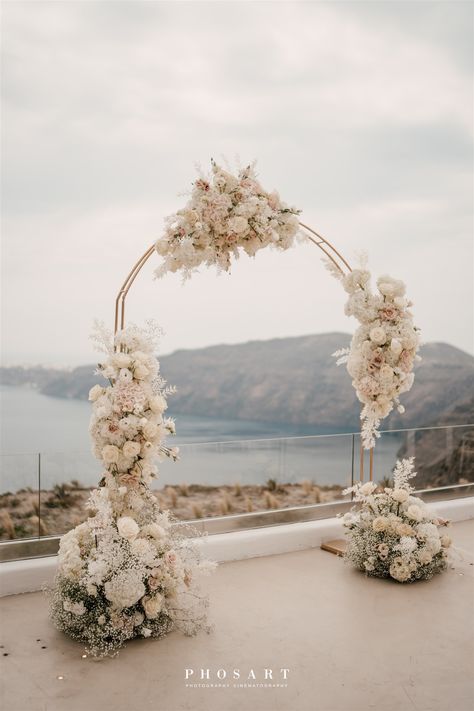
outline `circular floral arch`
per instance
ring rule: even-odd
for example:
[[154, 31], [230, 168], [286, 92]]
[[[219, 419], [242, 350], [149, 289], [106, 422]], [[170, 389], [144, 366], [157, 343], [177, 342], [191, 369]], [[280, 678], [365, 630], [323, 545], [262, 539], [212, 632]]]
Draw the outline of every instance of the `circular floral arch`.
[[125, 298], [141, 270], [155, 250], [164, 258], [156, 276], [181, 271], [186, 279], [202, 263], [228, 272], [232, 258], [238, 258], [241, 249], [251, 256], [267, 245], [283, 250], [290, 248], [301, 232], [323, 252], [326, 265], [348, 294], [345, 312], [360, 321], [349, 348], [337, 352], [338, 363], [345, 362], [362, 406], [361, 442], [370, 452], [372, 478], [373, 449], [380, 421], [399, 403], [398, 396], [411, 387], [418, 340], [403, 283], [385, 275], [377, 280], [377, 293], [370, 290], [370, 274], [364, 266], [353, 270], [332, 244], [298, 219], [299, 210], [287, 206], [276, 193], [266, 193], [257, 180], [253, 165], [234, 175], [213, 163], [211, 180], [201, 176], [195, 183], [187, 205], [168, 219], [165, 234], [141, 256], [124, 281], [115, 301], [115, 336], [99, 328], [97, 342], [106, 357], [98, 369], [108, 382], [107, 386], [95, 385], [88, 394], [93, 406], [90, 428], [94, 454], [103, 466], [102, 479], [88, 500], [89, 518], [61, 538], [57, 574], [51, 592], [51, 616], [57, 627], [85, 643], [92, 654], [99, 656], [113, 654], [129, 639], [136, 637], [162, 637], [175, 627], [190, 635], [207, 626], [207, 598], [199, 590], [198, 577], [214, 567], [203, 559], [201, 549], [173, 526], [169, 511], [163, 511], [149, 486], [158, 473], [156, 462], [166, 456], [176, 459], [178, 450], [165, 446], [167, 434], [174, 434], [174, 421], [166, 416], [168, 392], [155, 355], [156, 333], [125, 325]]
[[370, 274], [363, 262], [359, 269], [352, 269], [349, 263], [330, 241], [299, 219], [300, 210], [283, 202], [276, 191], [268, 192], [259, 184], [253, 163], [233, 174], [212, 161], [210, 176], [201, 173], [194, 183], [186, 205], [166, 219], [165, 234], [146, 250], [127, 275], [116, 297], [114, 327], [115, 335], [125, 327], [126, 298], [138, 274], [155, 251], [164, 259], [155, 273], [158, 278], [169, 272], [181, 272], [186, 280], [201, 265], [216, 266], [219, 271], [230, 271], [231, 259], [238, 259], [242, 251], [251, 256], [264, 247], [269, 246], [283, 251], [294, 245], [297, 240], [311, 241], [322, 252], [325, 266], [349, 294], [345, 309], [347, 315], [355, 316], [360, 324], [353, 337], [350, 348], [336, 351], [337, 364], [346, 364], [362, 408], [360, 475], [362, 479], [364, 466], [363, 449], [370, 449], [370, 478], [373, 479], [373, 450], [380, 423], [395, 407], [404, 412], [398, 396], [410, 389], [413, 383], [413, 367], [419, 345], [419, 330], [414, 325], [403, 283], [386, 275], [377, 279], [377, 293], [371, 293]]

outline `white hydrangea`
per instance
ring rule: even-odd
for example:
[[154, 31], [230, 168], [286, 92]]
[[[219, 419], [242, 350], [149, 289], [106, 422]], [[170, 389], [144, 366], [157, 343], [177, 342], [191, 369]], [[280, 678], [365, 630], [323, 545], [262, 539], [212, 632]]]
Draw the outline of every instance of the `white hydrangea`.
[[117, 610], [129, 607], [135, 604], [144, 596], [146, 591], [142, 578], [142, 574], [138, 571], [130, 569], [124, 571], [120, 571], [114, 575], [104, 585], [105, 596]]
[[417, 549], [418, 545], [416, 538], [409, 536], [402, 536], [399, 543], [395, 547], [395, 549], [400, 551], [403, 555], [408, 556], [412, 553]]

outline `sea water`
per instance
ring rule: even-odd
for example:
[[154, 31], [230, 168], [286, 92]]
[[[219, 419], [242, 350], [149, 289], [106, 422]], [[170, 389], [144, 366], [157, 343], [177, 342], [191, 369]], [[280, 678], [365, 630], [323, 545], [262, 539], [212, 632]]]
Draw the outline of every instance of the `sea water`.
[[[271, 479], [281, 482], [295, 482], [307, 479], [321, 485], [332, 484], [347, 486], [358, 476], [359, 440], [350, 434], [331, 434], [317, 435], [317, 428], [206, 417], [197, 417], [176, 413], [177, 436], [169, 439], [181, 449], [179, 462], [166, 461], [160, 464], [160, 475], [156, 486], [180, 483], [216, 485], [227, 484], [261, 484]], [[38, 479], [42, 489], [49, 489], [55, 484], [76, 480], [86, 486], [93, 486], [101, 476], [100, 463], [91, 455], [88, 428], [91, 411], [90, 402], [48, 397], [29, 387], [1, 386], [0, 458], [1, 468], [0, 492], [15, 491], [25, 487], [38, 488]], [[375, 451], [375, 472], [379, 479], [390, 474], [402, 441], [397, 433], [389, 433], [380, 440]]]

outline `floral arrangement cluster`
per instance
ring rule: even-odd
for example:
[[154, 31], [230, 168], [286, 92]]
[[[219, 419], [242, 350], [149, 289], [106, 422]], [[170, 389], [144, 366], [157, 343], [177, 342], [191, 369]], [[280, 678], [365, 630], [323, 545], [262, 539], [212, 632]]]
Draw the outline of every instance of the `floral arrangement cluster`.
[[131, 487], [144, 483], [149, 484], [158, 472], [154, 462], [165, 456], [177, 459], [179, 452], [178, 448], [169, 448], [164, 445], [165, 436], [176, 433], [173, 419], [164, 417], [167, 406], [167, 397], [174, 389], [168, 388], [159, 373], [159, 364], [154, 354], [155, 346], [160, 331], [150, 323], [147, 331], [142, 331], [135, 326], [130, 326], [116, 334], [113, 345], [109, 334], [98, 326], [95, 338], [98, 347], [105, 351], [106, 361], [98, 366], [98, 372], [110, 382], [106, 388], [96, 384], [89, 393], [89, 399], [94, 404], [90, 427], [94, 454], [102, 463], [105, 469], [115, 476], [119, 483]]
[[374, 577], [391, 578], [399, 582], [411, 582], [421, 579], [429, 579], [435, 574], [445, 569], [447, 564], [447, 550], [451, 544], [450, 536], [440, 533], [439, 527], [447, 526], [449, 522], [433, 515], [421, 499], [414, 496], [409, 480], [415, 476], [413, 458], [397, 461], [393, 476], [393, 486], [379, 491], [373, 482], [359, 483], [343, 492], [352, 493], [359, 504], [343, 516], [342, 523], [348, 530], [348, 545], [344, 556], [359, 569]]
[[405, 408], [400, 404], [399, 396], [411, 389], [414, 381], [414, 362], [421, 359], [417, 354], [420, 343], [419, 331], [414, 324], [411, 303], [405, 296], [406, 289], [403, 282], [386, 275], [377, 280], [377, 293], [373, 293], [370, 287], [371, 273], [365, 268], [359, 268], [344, 276], [339, 272], [332, 271], [342, 282], [344, 288], [349, 295], [345, 308], [346, 315], [356, 317], [360, 324], [353, 336], [350, 347], [336, 351], [337, 365], [345, 363], [352, 378], [358, 399], [363, 403], [361, 435], [364, 447], [370, 450], [375, 444], [375, 439], [380, 436], [378, 429], [381, 421], [396, 407], [401, 414]]
[[232, 257], [239, 258], [239, 246], [250, 256], [254, 256], [258, 250], [268, 245], [284, 250], [292, 246], [299, 229], [298, 215], [300, 211], [283, 203], [277, 192], [267, 193], [257, 180], [254, 163], [234, 175], [212, 161], [212, 172], [210, 178], [203, 175], [194, 183], [190, 198], [184, 208], [167, 218], [165, 234], [156, 242], [156, 250], [164, 259], [162, 266], [155, 271], [159, 278], [169, 271], [174, 272], [181, 270], [186, 278], [201, 264], [216, 265], [219, 270], [229, 271]]
[[95, 454], [101, 461], [105, 469], [99, 487], [93, 491], [88, 502], [89, 518], [61, 538], [58, 559], [58, 570], [51, 594], [51, 616], [57, 627], [85, 643], [89, 652], [95, 656], [113, 654], [129, 639], [136, 637], [161, 637], [176, 626], [191, 635], [206, 627], [207, 601], [197, 586], [197, 575], [212, 571], [214, 564], [202, 559], [195, 543], [173, 526], [169, 513], [161, 511], [157, 500], [150, 490], [149, 483], [158, 473], [154, 460], [168, 456], [176, 459], [178, 451], [163, 445], [164, 435], [174, 432], [174, 422], [164, 417], [169, 392], [159, 374], [159, 366], [154, 354], [157, 330], [141, 331], [135, 327], [127, 327], [112, 340], [103, 329], [98, 335], [108, 358], [98, 369], [109, 382], [108, 387], [94, 386], [88, 395], [93, 403], [91, 429]]

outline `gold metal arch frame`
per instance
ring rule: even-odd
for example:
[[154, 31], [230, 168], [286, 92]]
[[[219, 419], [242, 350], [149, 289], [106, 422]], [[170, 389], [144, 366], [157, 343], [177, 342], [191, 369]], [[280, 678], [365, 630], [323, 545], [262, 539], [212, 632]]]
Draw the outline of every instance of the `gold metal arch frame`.
[[[124, 281], [116, 297], [115, 304], [114, 335], [119, 329], [123, 329], [125, 325], [125, 313], [126, 299], [132, 285], [140, 272], [146, 263], [155, 251], [155, 244], [152, 244], [145, 252], [134, 265]], [[350, 265], [337, 249], [326, 239], [313, 229], [304, 223], [300, 222], [299, 224], [306, 238], [319, 248], [343, 276], [352, 271]], [[364, 451], [361, 441], [360, 452], [360, 480], [364, 481]], [[373, 447], [370, 451], [369, 465], [370, 469], [370, 481], [373, 481]]]

